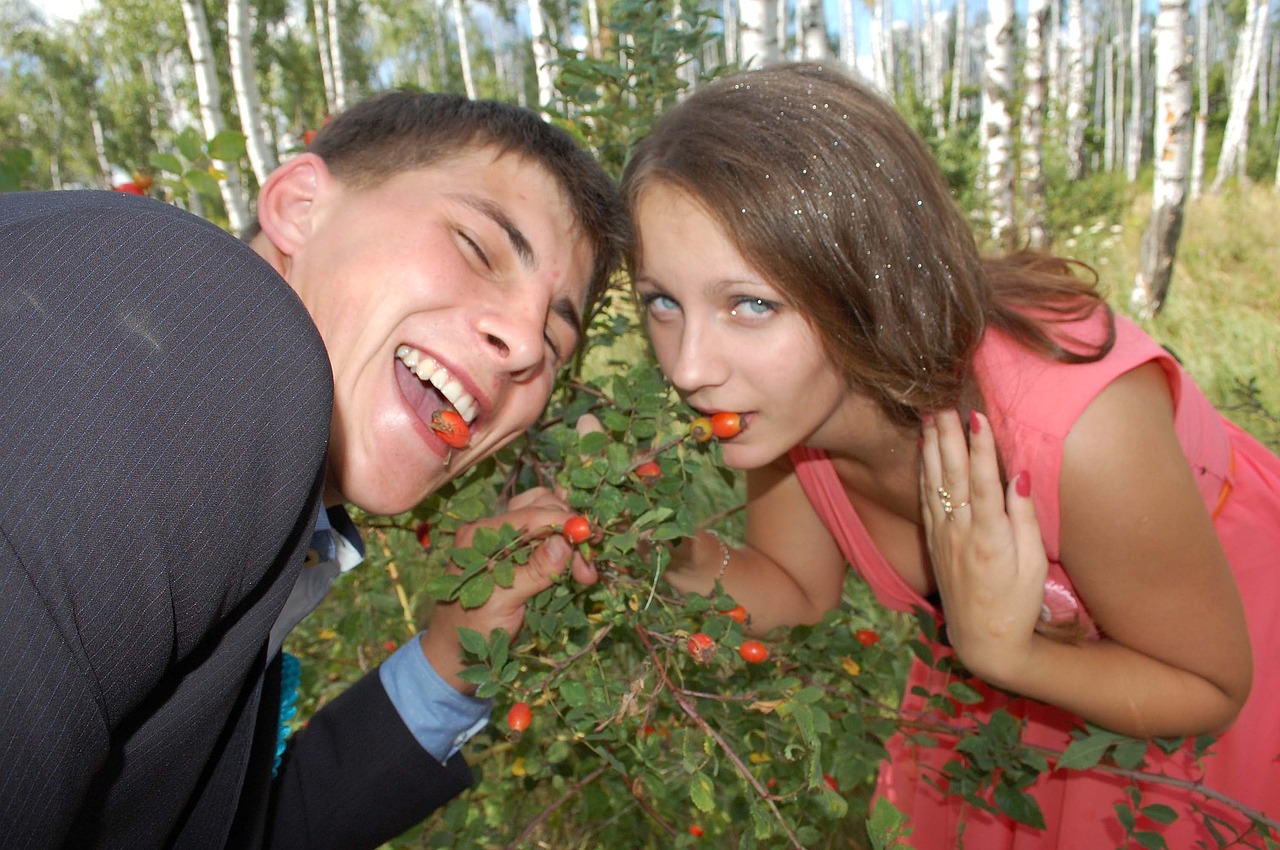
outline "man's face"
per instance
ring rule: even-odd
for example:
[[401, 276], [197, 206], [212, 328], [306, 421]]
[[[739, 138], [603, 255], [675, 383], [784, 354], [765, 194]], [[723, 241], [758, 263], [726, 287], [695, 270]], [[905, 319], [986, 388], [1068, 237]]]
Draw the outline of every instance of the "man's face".
[[[398, 174], [375, 188], [354, 191], [334, 183], [313, 202], [305, 244], [291, 255], [284, 273], [310, 312], [326, 344], [334, 375], [335, 403], [326, 480], [326, 502], [348, 501], [374, 514], [396, 513], [409, 509], [450, 478], [500, 448], [533, 424], [545, 408], [556, 372], [575, 349], [592, 263], [591, 246], [576, 232], [568, 203], [550, 173], [529, 160], [483, 147], [415, 171]], [[429, 426], [433, 412], [452, 408], [470, 422], [471, 442], [445, 465], [450, 449]]]

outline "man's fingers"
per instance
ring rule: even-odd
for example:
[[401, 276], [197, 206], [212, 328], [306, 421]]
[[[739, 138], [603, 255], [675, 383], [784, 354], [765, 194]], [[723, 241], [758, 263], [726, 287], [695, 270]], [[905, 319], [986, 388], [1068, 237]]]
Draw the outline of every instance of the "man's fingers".
[[595, 415], [588, 413], [581, 416], [578, 420], [575, 427], [579, 437], [584, 436], [589, 433], [602, 432], [604, 431], [603, 425]]

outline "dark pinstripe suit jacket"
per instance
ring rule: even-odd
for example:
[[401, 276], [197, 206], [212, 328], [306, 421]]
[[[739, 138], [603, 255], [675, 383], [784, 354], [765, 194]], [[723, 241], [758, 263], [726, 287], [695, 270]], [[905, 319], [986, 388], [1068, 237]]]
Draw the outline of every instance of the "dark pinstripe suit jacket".
[[469, 783], [470, 773], [459, 757], [443, 768], [414, 742], [373, 673], [319, 713], [295, 740], [278, 782], [270, 779], [278, 707], [278, 675], [265, 664], [266, 639], [303, 559], [318, 506], [331, 409], [331, 373], [320, 337], [292, 290], [255, 253], [214, 226], [165, 204], [107, 192], [0, 194], [0, 847], [372, 847], [410, 827]]

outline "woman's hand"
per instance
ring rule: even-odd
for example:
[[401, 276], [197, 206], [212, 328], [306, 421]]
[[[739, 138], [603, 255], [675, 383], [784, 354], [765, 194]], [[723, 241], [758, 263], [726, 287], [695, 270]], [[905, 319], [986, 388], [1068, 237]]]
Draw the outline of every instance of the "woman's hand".
[[956, 411], [945, 411], [924, 418], [920, 484], [922, 517], [936, 582], [942, 599], [948, 639], [968, 670], [991, 684], [1009, 688], [1020, 679], [1019, 671], [1030, 661], [1036, 641], [1034, 631], [1040, 616], [1048, 564], [1030, 493], [1029, 473], [1019, 470], [1007, 487], [1002, 486], [995, 443], [988, 420], [978, 412], [971, 413], [968, 442]]

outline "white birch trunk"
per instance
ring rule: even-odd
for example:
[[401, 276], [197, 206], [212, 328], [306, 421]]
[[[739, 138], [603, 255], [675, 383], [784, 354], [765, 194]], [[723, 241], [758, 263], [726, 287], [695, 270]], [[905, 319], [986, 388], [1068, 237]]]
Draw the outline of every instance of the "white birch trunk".
[[[202, 124], [206, 138], [211, 139], [223, 131], [225, 126], [221, 110], [221, 96], [204, 7], [202, 0], [180, 0], [186, 25], [196, 83]], [[213, 165], [226, 176], [218, 182], [232, 233], [242, 233], [249, 221], [248, 204], [242, 187], [237, 164], [214, 159]]]
[[473, 77], [466, 23], [466, 17], [463, 10], [461, 0], [451, 0], [451, 9], [458, 49], [458, 53], [464, 85], [464, 90], [468, 98], [472, 100], [478, 99]]
[[1095, 121], [1101, 122], [1103, 144], [1102, 148], [1103, 170], [1109, 172], [1114, 169], [1117, 131], [1116, 109], [1115, 48], [1114, 42], [1109, 41], [1103, 46], [1102, 67], [1096, 77], [1101, 96], [1095, 100]]
[[1220, 191], [1226, 180], [1232, 177], [1243, 177], [1248, 133], [1249, 113], [1257, 78], [1259, 59], [1268, 15], [1268, 0], [1250, 0], [1247, 4], [1246, 19], [1238, 37], [1236, 54], [1235, 71], [1230, 99], [1230, 108], [1212, 191]]
[[840, 60], [847, 72], [856, 73], [858, 69], [858, 56], [854, 15], [853, 0], [837, 0], [840, 25]]
[[786, 0], [774, 4], [774, 22], [778, 54], [780, 59], [787, 56], [788, 50], [788, 5]]
[[968, 17], [966, 0], [956, 0], [954, 11], [954, 40], [955, 44], [947, 127], [954, 127], [962, 116], [961, 107], [962, 93], [968, 61]]
[[1021, 194], [1023, 201], [1021, 216], [1029, 249], [1038, 250], [1048, 249], [1050, 241], [1046, 223], [1047, 204], [1043, 171], [1043, 131], [1045, 116], [1046, 83], [1045, 76], [1045, 37], [1049, 19], [1050, 0], [1028, 0], [1025, 36], [1024, 89], [1020, 125], [1021, 140], [1020, 171]]
[[983, 85], [982, 135], [986, 157], [985, 182], [992, 241], [998, 245], [1007, 245], [1012, 242], [1015, 231], [1013, 216], [1013, 151], [1011, 118], [1008, 104], [1013, 90], [1014, 52], [1013, 24], [1014, 13], [1012, 0], [989, 0]]
[[891, 93], [891, 78], [889, 72], [889, 62], [885, 52], [888, 43], [886, 15], [887, 0], [872, 0], [872, 14], [870, 39], [872, 70], [872, 84], [886, 94]]
[[1067, 103], [1065, 112], [1067, 125], [1066, 150], [1068, 178], [1078, 180], [1084, 173], [1084, 143], [1087, 118], [1085, 111], [1086, 82], [1085, 75], [1084, 10], [1082, 0], [1068, 0], [1067, 47]]
[[94, 149], [103, 187], [108, 189], [111, 185], [113, 176], [110, 162], [106, 154], [105, 145], [105, 134], [98, 109], [96, 104], [90, 109], [91, 127], [94, 143]]
[[1143, 108], [1143, 75], [1142, 59], [1143, 55], [1141, 34], [1142, 0], [1132, 0], [1132, 17], [1129, 38], [1130, 111], [1127, 129], [1127, 144], [1125, 164], [1126, 177], [1131, 183], [1136, 181], [1141, 161], [1142, 146], [1144, 135], [1141, 130]]
[[588, 40], [589, 56], [594, 59], [600, 59], [603, 54], [599, 6], [598, 0], [588, 0], [587, 5], [588, 29]]
[[721, 6], [724, 31], [723, 40], [724, 38], [725, 64], [737, 64], [739, 55], [739, 20], [735, 14], [733, 0], [722, 0]]
[[540, 0], [527, 0], [527, 4], [530, 23], [531, 41], [535, 67], [539, 103], [538, 106], [544, 117], [549, 117], [549, 110], [554, 102], [555, 91], [550, 49], [546, 36], [546, 30]]
[[261, 101], [252, 59], [252, 23], [248, 0], [228, 0], [228, 43], [232, 83], [240, 119], [241, 129], [245, 136], [247, 154], [258, 186], [262, 186], [278, 163], [275, 150], [268, 142], [263, 127]]
[[742, 68], [756, 68], [777, 63], [779, 55], [779, 47], [776, 35], [777, 0], [740, 0], [739, 40]]
[[312, 0], [312, 12], [316, 33], [316, 46], [321, 68], [322, 79], [325, 95], [326, 109], [331, 114], [336, 111], [336, 100], [333, 69], [329, 47], [330, 43], [327, 28], [327, 17], [323, 0]]
[[828, 61], [832, 55], [827, 32], [827, 19], [823, 0], [802, 0], [800, 7], [801, 45], [801, 56], [805, 61], [822, 62]]
[[1157, 58], [1154, 78], [1158, 84], [1155, 128], [1155, 170], [1152, 217], [1143, 236], [1138, 270], [1131, 296], [1131, 307], [1138, 316], [1150, 317], [1159, 311], [1166, 298], [1183, 221], [1190, 155], [1191, 86], [1187, 37], [1188, 0], [1160, 0], [1155, 34]]
[[945, 48], [946, 24], [948, 17], [945, 12], [935, 11], [933, 0], [926, 0], [926, 25], [924, 34], [927, 47], [925, 52], [926, 70], [926, 102], [932, 117], [933, 128], [938, 138], [945, 138], [947, 123], [943, 108], [945, 65], [947, 57]]
[[1208, 7], [1210, 0], [1199, 0], [1197, 12], [1197, 31], [1195, 57], [1198, 93], [1190, 168], [1190, 197], [1197, 200], [1202, 195], [1209, 107], [1208, 86], [1208, 71], [1210, 59], [1210, 50], [1208, 38], [1209, 22]]
[[345, 111], [347, 100], [345, 78], [345, 64], [342, 57], [341, 40], [342, 29], [340, 17], [339, 0], [328, 0], [327, 9], [327, 31], [329, 43], [330, 62], [332, 67], [334, 91], [334, 107], [337, 112]]

